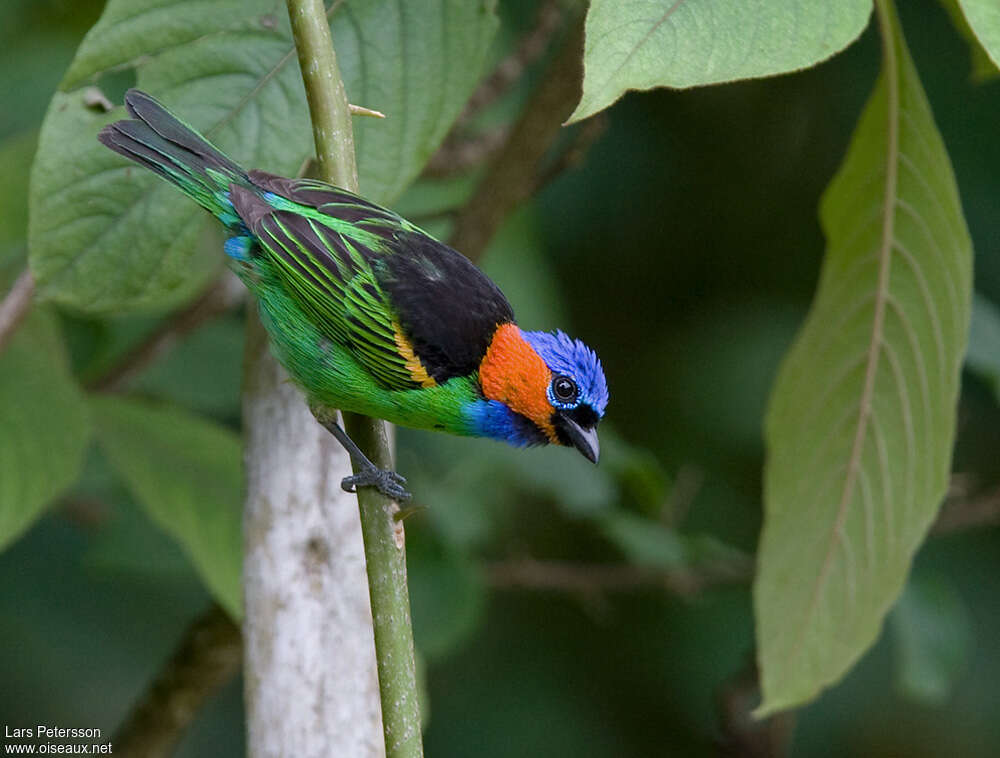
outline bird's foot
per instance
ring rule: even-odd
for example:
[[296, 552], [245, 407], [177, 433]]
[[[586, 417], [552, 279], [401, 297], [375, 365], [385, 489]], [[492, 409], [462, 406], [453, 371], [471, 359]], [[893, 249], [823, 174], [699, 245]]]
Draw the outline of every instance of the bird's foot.
[[368, 459], [358, 446], [334, 420], [324, 418], [324, 414], [313, 409], [321, 424], [340, 442], [349, 454], [354, 465], [360, 469], [356, 474], [343, 478], [340, 485], [344, 491], [355, 493], [359, 487], [374, 487], [383, 495], [397, 501], [409, 500], [412, 496], [405, 488], [406, 479], [394, 471], [380, 469]]
[[397, 501], [409, 500], [412, 496], [405, 488], [406, 479], [395, 471], [384, 469], [380, 469], [371, 464], [371, 468], [365, 467], [360, 472], [342, 479], [341, 488], [348, 492], [355, 492], [358, 487], [374, 487], [383, 495]]

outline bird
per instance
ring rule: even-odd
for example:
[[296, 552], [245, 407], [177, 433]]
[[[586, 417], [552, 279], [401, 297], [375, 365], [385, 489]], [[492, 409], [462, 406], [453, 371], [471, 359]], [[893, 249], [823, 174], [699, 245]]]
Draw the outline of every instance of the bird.
[[133, 87], [123, 97], [129, 117], [104, 126], [97, 137], [102, 144], [172, 183], [224, 224], [227, 235], [223, 248], [229, 265], [254, 296], [274, 355], [304, 392], [314, 417], [348, 450], [356, 472], [340, 482], [347, 492], [370, 486], [396, 501], [410, 499], [404, 476], [375, 466], [337, 422], [336, 409], [352, 411], [403, 426], [498, 440], [520, 447], [550, 444], [572, 447], [596, 465], [599, 457], [598, 427], [610, 397], [602, 365], [593, 349], [560, 331], [521, 331], [511, 305], [497, 285], [464, 256], [394, 212], [342, 188], [310, 178], [286, 178], [260, 170], [245, 170], [151, 96]]

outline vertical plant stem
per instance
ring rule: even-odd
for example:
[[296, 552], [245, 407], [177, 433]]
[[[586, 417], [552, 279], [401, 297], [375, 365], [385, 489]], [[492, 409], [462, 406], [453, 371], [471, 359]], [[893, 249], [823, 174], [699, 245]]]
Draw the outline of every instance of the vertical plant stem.
[[[397, 520], [398, 506], [371, 488], [362, 488], [358, 496], [366, 557], [387, 758], [418, 758], [423, 755], [420, 713], [415, 671], [414, 652], [405, 557], [405, 538], [402, 520]], [[385, 424], [356, 414], [345, 414], [345, 425], [352, 438], [377, 467], [390, 468], [393, 462]]]
[[286, 0], [311, 117], [320, 175], [323, 179], [353, 192], [358, 192], [358, 179], [350, 110], [333, 46], [325, 9], [322, 0]]
[[[387, 758], [410, 758], [423, 756], [405, 561], [405, 544], [402, 523], [394, 519], [399, 507], [372, 488], [361, 488], [358, 495], [368, 574], [386, 751]], [[286, 0], [310, 109], [321, 177], [356, 193], [358, 185], [350, 111], [335, 55], [324, 5], [320, 0]], [[382, 468], [391, 466], [392, 457], [384, 422], [345, 413], [345, 425], [348, 432], [373, 463]]]

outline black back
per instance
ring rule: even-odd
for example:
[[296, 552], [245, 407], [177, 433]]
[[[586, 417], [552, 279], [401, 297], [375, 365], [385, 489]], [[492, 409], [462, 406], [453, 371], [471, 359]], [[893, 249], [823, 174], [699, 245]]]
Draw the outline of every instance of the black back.
[[478, 369], [498, 325], [514, 321], [513, 310], [498, 286], [464, 256], [453, 249], [419, 232], [399, 232], [391, 243], [395, 252], [372, 263], [377, 279], [388, 295], [415, 352], [433, 378], [440, 383], [454, 376], [470, 374]]
[[[455, 376], [469, 375], [478, 369], [498, 325], [514, 321], [513, 309], [496, 284], [463, 255], [422, 232], [391, 211], [344, 190], [316, 180], [283, 178], [257, 170], [249, 171], [250, 180], [257, 186], [353, 224], [379, 237], [382, 244], [372, 248], [355, 245], [362, 252], [387, 302], [428, 374], [440, 384]], [[234, 193], [234, 204], [252, 229], [260, 219]], [[318, 250], [337, 250], [343, 245], [332, 235], [324, 243], [311, 245]], [[331, 275], [340, 277], [335, 263], [324, 255], [317, 255], [318, 262], [327, 266]], [[300, 239], [309, 240], [308, 230], [301, 230]], [[266, 205], [258, 202], [266, 213], [271, 213]], [[286, 222], [295, 226], [294, 218]]]

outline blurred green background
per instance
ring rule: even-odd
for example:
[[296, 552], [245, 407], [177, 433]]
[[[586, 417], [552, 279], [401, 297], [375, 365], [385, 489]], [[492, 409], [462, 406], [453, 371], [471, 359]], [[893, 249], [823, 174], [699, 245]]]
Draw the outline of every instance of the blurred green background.
[[[682, 594], [652, 585], [621, 591], [516, 589], [503, 586], [505, 566], [525, 560], [697, 569], [700, 561], [754, 550], [760, 525], [761, 421], [771, 378], [810, 302], [824, 248], [816, 216], [817, 201], [840, 161], [878, 69], [879, 44], [871, 29], [845, 52], [813, 70], [772, 79], [696, 90], [630, 94], [607, 113], [607, 127], [580, 165], [562, 174], [510, 219], [487, 253], [483, 266], [505, 290], [526, 328], [562, 327], [586, 339], [602, 357], [612, 394], [604, 436], [606, 463], [596, 470], [560, 450], [518, 452], [488, 443], [401, 430], [399, 464], [426, 510], [407, 521], [414, 627], [426, 674], [426, 752], [431, 756], [716, 756], [730, 734], [718, 706], [752, 662], [754, 640], [748, 583]], [[145, 517], [95, 448], [79, 485], [0, 558], [0, 723], [97, 727], [112, 733], [189, 625], [211, 602], [180, 550]], [[843, 682], [797, 715], [791, 753], [796, 756], [992, 756], [1000, 754], [996, 698], [1000, 687], [1000, 533], [995, 526], [931, 538], [918, 555], [910, 590], [879, 641]], [[899, 8], [908, 42], [955, 169], [975, 247], [977, 292], [1000, 303], [1000, 139], [1000, 82], [972, 83], [968, 47], [935, 0], [910, 0]], [[44, 111], [80, 39], [102, 10], [100, 0], [5, 0], [0, 7], [0, 144], [4, 176], [23, 176]], [[243, 313], [235, 312], [210, 321], [131, 383], [129, 390], [204, 413], [238, 430]], [[1000, 407], [990, 385], [965, 375], [954, 468], [984, 486], [1000, 482]], [[91, 377], [155, 327], [162, 315], [100, 320], [62, 313], [62, 325], [78, 375]], [[178, 755], [242, 756], [244, 747], [240, 681], [234, 681], [200, 714]], [[0, 190], [0, 279], [6, 287], [23, 264], [22, 228], [23, 184], [13, 180]], [[397, 209], [438, 232], [435, 212], [459, 204], [472, 184], [423, 178], [400, 202]], [[497, 56], [510, 49], [535, 16], [535, 2], [501, 0]], [[945, 641], [941, 671], [907, 644], [916, 628]], [[532, 84], [531, 75], [486, 118], [510, 119]]]

